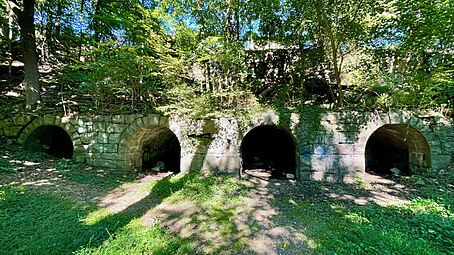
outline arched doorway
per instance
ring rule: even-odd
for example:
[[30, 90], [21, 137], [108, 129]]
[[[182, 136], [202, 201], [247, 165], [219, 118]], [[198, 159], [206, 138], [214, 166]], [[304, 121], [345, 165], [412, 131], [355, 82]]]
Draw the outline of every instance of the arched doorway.
[[246, 134], [241, 144], [242, 169], [244, 174], [248, 170], [258, 170], [271, 171], [271, 178], [279, 178], [286, 177], [288, 173], [296, 177], [296, 169], [297, 165], [296, 154], [296, 144], [292, 135], [284, 129], [271, 125], [262, 125], [254, 128]]
[[431, 168], [431, 156], [430, 147], [425, 138], [417, 129], [405, 124], [387, 124], [377, 129], [369, 138], [366, 144], [365, 152], [366, 172], [371, 172], [379, 174], [391, 174], [393, 168], [397, 168], [401, 175], [410, 175], [415, 172], [418, 168]]
[[48, 154], [56, 157], [65, 158], [72, 158], [74, 150], [73, 143], [70, 136], [68, 134], [64, 129], [58, 126], [54, 125], [44, 125], [35, 129], [27, 138], [23, 146], [27, 150], [37, 152], [44, 152]]
[[157, 126], [149, 125], [141, 128], [132, 135], [127, 145], [129, 150], [128, 159], [134, 167], [143, 171], [151, 171], [155, 172], [166, 171], [170, 171], [176, 173], [180, 172], [180, 160], [181, 148], [177, 137], [171, 130], [163, 126]]

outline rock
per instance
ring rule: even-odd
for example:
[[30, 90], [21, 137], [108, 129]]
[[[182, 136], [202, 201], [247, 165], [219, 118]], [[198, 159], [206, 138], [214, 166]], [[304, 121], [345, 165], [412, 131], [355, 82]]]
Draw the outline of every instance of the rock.
[[161, 161], [159, 161], [155, 164], [157, 165], [150, 170], [158, 172], [161, 171], [165, 169], [165, 166], [163, 162]]
[[396, 175], [398, 175], [402, 172], [397, 168], [392, 168], [390, 169], [391, 173], [392, 173]]
[[292, 174], [287, 173], [286, 176], [287, 179], [293, 179], [296, 177]]

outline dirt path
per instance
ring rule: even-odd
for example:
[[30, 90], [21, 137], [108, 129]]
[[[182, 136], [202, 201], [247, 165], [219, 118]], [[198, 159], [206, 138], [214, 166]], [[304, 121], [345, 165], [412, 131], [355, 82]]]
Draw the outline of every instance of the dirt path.
[[[366, 173], [363, 183], [351, 184], [316, 182], [300, 182], [283, 179], [272, 179], [265, 172], [258, 175], [244, 179], [244, 184], [251, 188], [243, 204], [233, 208], [219, 208], [229, 219], [219, 218], [220, 224], [207, 223], [207, 217], [212, 217], [204, 208], [191, 201], [182, 201], [176, 203], [161, 201], [140, 216], [142, 221], [146, 225], [152, 225], [158, 223], [183, 238], [198, 242], [200, 251], [223, 254], [222, 247], [246, 246], [250, 254], [293, 254], [298, 253], [311, 254], [311, 249], [307, 246], [312, 241], [299, 231], [295, 231], [292, 222], [283, 225], [276, 222], [275, 217], [280, 213], [275, 201], [293, 198], [308, 199], [313, 202], [322, 201], [333, 201], [337, 203], [364, 205], [370, 203], [385, 205], [400, 203], [406, 203], [412, 196], [412, 190], [404, 185], [392, 180]], [[0, 174], [0, 186], [12, 186], [21, 185], [44, 192], [60, 194], [82, 203], [87, 202], [115, 213], [123, 211], [150, 195], [150, 185], [169, 176], [172, 173], [162, 173], [138, 176], [135, 180], [115, 188], [109, 189], [98, 187], [92, 183], [82, 183], [69, 179], [54, 167], [54, 162], [41, 163], [21, 162], [19, 171], [14, 174]], [[288, 247], [284, 247], [286, 243], [293, 244]], [[88, 168], [81, 171], [94, 171]], [[100, 175], [107, 174], [100, 171]]]

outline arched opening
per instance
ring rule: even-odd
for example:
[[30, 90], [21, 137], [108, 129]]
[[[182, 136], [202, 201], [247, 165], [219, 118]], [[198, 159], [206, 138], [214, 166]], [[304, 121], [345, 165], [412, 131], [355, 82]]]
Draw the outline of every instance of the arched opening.
[[137, 131], [134, 134], [130, 139], [129, 145], [135, 145], [130, 147], [130, 158], [134, 167], [142, 170], [143, 171], [150, 171], [154, 172], [169, 171], [176, 173], [180, 172], [180, 160], [181, 148], [177, 137], [171, 130], [166, 127], [158, 126], [147, 126], [141, 128]]
[[24, 144], [24, 149], [31, 151], [38, 152], [44, 152], [48, 154], [56, 157], [65, 158], [72, 158], [74, 150], [73, 143], [70, 136], [68, 134], [64, 129], [58, 126], [52, 125], [44, 125], [35, 129], [27, 138]]
[[269, 171], [272, 178], [279, 178], [286, 177], [288, 173], [295, 177], [297, 163], [296, 160], [296, 144], [292, 135], [287, 131], [272, 125], [264, 125], [252, 129], [244, 138], [241, 145], [242, 168], [245, 173], [249, 170], [258, 170]]
[[420, 168], [431, 168], [431, 154], [429, 145], [424, 137], [417, 129], [405, 124], [388, 124], [379, 128], [371, 135], [366, 144], [365, 152], [366, 172], [371, 172], [379, 174], [387, 174], [396, 173], [395, 169], [398, 169], [397, 173], [401, 175], [410, 175]]

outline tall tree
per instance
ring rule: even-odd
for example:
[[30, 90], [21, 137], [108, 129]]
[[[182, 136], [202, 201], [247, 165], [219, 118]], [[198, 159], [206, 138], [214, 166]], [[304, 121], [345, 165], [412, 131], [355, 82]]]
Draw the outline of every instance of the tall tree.
[[26, 102], [26, 106], [29, 110], [35, 108], [40, 101], [40, 90], [38, 66], [38, 60], [36, 52], [35, 26], [34, 23], [34, 14], [35, 0], [23, 0], [22, 8], [16, 0], [9, 0], [8, 3], [10, 7], [15, 14], [20, 28], [21, 40], [23, 50], [24, 70], [24, 79]]

